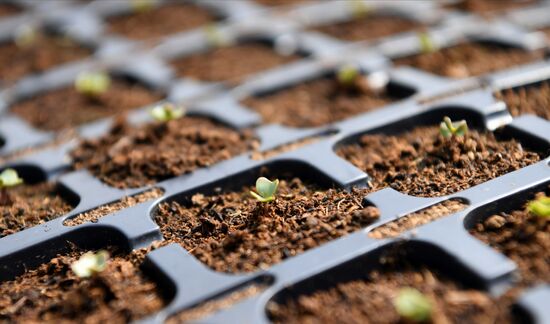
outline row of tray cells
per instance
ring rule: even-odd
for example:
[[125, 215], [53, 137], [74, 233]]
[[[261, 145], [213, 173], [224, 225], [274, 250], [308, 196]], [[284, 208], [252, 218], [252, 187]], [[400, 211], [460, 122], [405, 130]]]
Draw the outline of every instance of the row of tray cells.
[[[345, 293], [333, 300], [331, 289], [337, 289], [352, 292], [356, 289], [367, 292], [389, 284], [387, 298], [391, 297], [398, 288], [405, 285], [417, 287], [430, 296], [437, 296], [437, 289], [449, 288], [467, 300], [474, 295], [485, 300], [481, 305], [477, 304], [473, 316], [510, 318], [509, 308], [524, 289], [540, 282], [547, 282], [548, 265], [544, 239], [547, 223], [528, 213], [524, 208], [526, 202], [541, 194], [549, 193], [548, 182], [502, 199], [506, 204], [492, 202], [469, 213], [465, 220], [471, 234], [512, 259], [518, 266], [518, 287], [498, 297], [483, 292], [487, 287], [475, 274], [452, 265], [454, 261], [436, 247], [414, 242], [381, 248], [300, 283], [276, 295], [268, 305], [268, 312], [275, 321], [297, 320], [311, 315], [310, 303], [296, 303], [296, 295], [305, 294], [312, 304], [321, 303], [315, 309], [320, 310], [349, 297]], [[238, 206], [243, 196], [239, 191], [219, 194], [215, 196], [192, 194], [181, 195], [161, 203], [154, 209], [157, 214], [153, 216], [160, 225], [165, 241], [154, 248], [171, 243], [180, 243], [199, 260], [212, 269], [227, 272], [245, 272], [267, 269], [274, 264], [298, 254], [325, 241], [356, 230], [377, 219], [376, 206], [361, 207], [364, 194], [360, 189], [349, 192], [331, 189], [323, 195], [311, 193], [307, 182], [294, 178], [282, 183], [283, 204], [291, 203], [296, 192], [302, 197], [308, 197], [308, 201], [302, 201], [295, 207], [298, 212], [321, 199], [322, 208], [310, 208], [309, 217], [302, 215], [291, 216], [297, 223], [295, 228], [280, 228], [289, 238], [285, 242], [286, 248], [276, 250], [252, 243], [250, 236], [261, 235], [245, 227], [236, 231], [230, 228], [228, 233], [222, 227], [229, 214], [242, 210], [244, 219], [250, 212], [248, 206]], [[151, 298], [154, 290], [146, 279], [132, 277], [139, 274], [134, 267], [141, 262], [147, 249], [133, 251], [129, 258], [113, 247], [114, 263], [125, 262], [133, 269], [129, 275], [135, 284], [145, 285], [148, 289], [139, 290], [135, 298]], [[24, 283], [25, 290], [36, 280], [41, 281], [50, 274], [39, 269], [52, 266], [47, 264], [1, 286], [6, 289]], [[74, 251], [68, 255], [53, 259], [55, 267], [49, 270], [56, 273], [79, 256], [82, 252]], [[163, 301], [159, 296], [155, 306], [137, 313], [132, 309], [131, 316], [140, 317], [158, 310], [170, 300], [169, 292]], [[457, 315], [449, 309], [454, 299], [447, 295], [436, 307], [451, 319]], [[339, 218], [347, 224], [335, 224], [324, 216], [323, 206], [335, 211], [342, 207]], [[349, 311], [368, 310], [375, 306], [362, 299], [347, 305]], [[249, 292], [243, 293], [243, 298], [251, 297], [267, 289], [271, 282], [263, 280]], [[138, 203], [159, 195], [155, 192], [117, 202], [130, 207], [134, 198]], [[276, 221], [280, 216], [270, 215], [260, 219], [263, 226], [289, 225]], [[426, 215], [420, 212], [409, 216], [413, 224], [418, 226]], [[231, 204], [232, 210], [220, 205], [210, 208], [203, 207], [215, 200]], [[268, 244], [280, 246], [276, 238], [262, 235]], [[289, 237], [304, 232], [304, 227], [312, 232], [310, 237]], [[98, 243], [106, 242], [105, 237], [86, 234]], [[117, 268], [113, 266], [104, 279], [117, 275]], [[333, 313], [322, 311], [317, 315], [328, 320]], [[455, 212], [454, 203], [440, 207]], [[210, 189], [202, 188], [201, 192], [216, 191], [215, 185], [209, 185]], [[53, 289], [56, 282], [72, 274], [66, 273], [48, 288]], [[385, 316], [397, 316], [390, 307]], [[199, 217], [184, 215], [195, 212], [203, 216]], [[495, 305], [500, 305], [498, 314], [493, 313]], [[174, 290], [161, 284], [161, 289]], [[319, 216], [316, 225], [311, 222]], [[361, 316], [373, 316], [367, 312]], [[112, 205], [105, 208], [120, 208]], [[187, 238], [180, 241], [179, 235]], [[427, 279], [430, 284], [423, 287]], [[313, 236], [314, 242], [307, 242]], [[224, 207], [218, 212], [217, 206]], [[256, 253], [245, 252], [251, 249]], [[239, 224], [227, 224], [231, 227]]]

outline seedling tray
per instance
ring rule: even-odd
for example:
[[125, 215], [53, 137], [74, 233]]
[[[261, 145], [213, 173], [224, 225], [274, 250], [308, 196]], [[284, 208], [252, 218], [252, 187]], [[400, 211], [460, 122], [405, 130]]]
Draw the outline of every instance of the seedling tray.
[[[76, 1], [22, 2], [21, 14], [0, 20], [0, 39], [7, 41], [19, 26], [30, 23], [66, 31], [68, 36], [93, 48], [93, 54], [85, 60], [72, 62], [37, 75], [31, 75], [0, 89], [0, 169], [15, 168], [28, 183], [53, 182], [58, 193], [74, 207], [65, 215], [0, 238], [0, 281], [8, 281], [70, 250], [69, 242], [84, 250], [116, 246], [128, 251], [145, 248], [148, 252], [141, 269], [156, 285], [167, 302], [163, 309], [138, 321], [146, 323], [161, 323], [170, 319], [178, 322], [178, 314], [240, 293], [245, 296], [203, 313], [193, 321], [208, 323], [270, 323], [268, 306], [338, 285], [376, 267], [381, 254], [401, 247], [415, 263], [433, 267], [463, 285], [483, 291], [495, 298], [516, 286], [517, 266], [511, 259], [477, 239], [470, 231], [490, 216], [522, 207], [535, 193], [550, 190], [550, 122], [538, 116], [523, 114], [512, 117], [504, 102], [495, 99], [494, 92], [535, 86], [550, 79], [550, 62], [544, 58], [467, 78], [449, 78], [408, 66], [394, 66], [395, 59], [424, 53], [416, 30], [362, 42], [347, 42], [310, 30], [315, 26], [349, 20], [360, 10], [397, 15], [422, 23], [434, 46], [439, 49], [469, 42], [490, 42], [530, 52], [548, 53], [549, 41], [535, 30], [550, 26], [550, 16], [539, 14], [550, 10], [550, 2], [543, 1], [531, 7], [514, 10], [490, 19], [476, 14], [456, 11], [435, 3], [357, 2], [360, 8], [343, 1], [312, 2], [269, 8], [252, 1], [195, 1], [221, 19], [212, 26], [219, 37], [237, 42], [261, 41], [271, 47], [290, 46], [303, 57], [292, 62], [250, 75], [236, 82], [202, 82], [177, 75], [169, 63], [176, 58], [212, 50], [210, 30], [198, 28], [145, 41], [137, 41], [111, 34], [105, 27], [107, 17], [133, 12], [130, 4], [117, 1], [93, 1], [86, 5]], [[251, 185], [260, 175], [299, 177], [323, 188], [368, 188], [373, 178], [336, 153], [340, 147], [358, 142], [364, 134], [396, 134], [422, 125], [438, 125], [445, 115], [454, 120], [465, 119], [473, 130], [494, 131], [498, 139], [514, 139], [527, 149], [540, 153], [541, 161], [449, 195], [429, 197], [410, 196], [389, 187], [364, 195], [362, 205], [376, 207], [381, 217], [366, 227], [254, 271], [243, 273], [216, 272], [176, 243], [156, 248], [164, 236], [155, 220], [160, 204], [189, 202], [195, 194], [215, 194]], [[102, 68], [114, 76], [128, 78], [162, 94], [163, 101], [185, 104], [189, 115], [208, 117], [238, 131], [251, 131], [260, 144], [256, 149], [204, 168], [142, 187], [122, 189], [107, 185], [86, 169], [75, 170], [69, 154], [83, 140], [105, 136], [116, 121], [110, 117], [79, 125], [71, 132], [37, 129], [9, 109], [24, 99], [71, 85], [80, 71]], [[270, 123], [245, 103], [247, 98], [269, 95], [319, 78], [330, 77], [344, 63], [354, 63], [366, 74], [378, 74], [390, 80], [386, 91], [399, 93], [398, 99], [384, 106], [319, 126], [293, 127]], [[463, 209], [387, 238], [375, 238], [371, 233], [384, 225], [449, 201], [461, 201]], [[550, 323], [550, 314], [546, 302], [550, 296], [549, 283], [524, 288], [514, 304], [523, 320], [538, 323]], [[153, 198], [93, 219], [70, 223], [85, 213], [152, 190], [158, 193]], [[131, 110], [126, 117], [131, 124], [142, 125], [152, 121], [147, 111], [160, 102]]]

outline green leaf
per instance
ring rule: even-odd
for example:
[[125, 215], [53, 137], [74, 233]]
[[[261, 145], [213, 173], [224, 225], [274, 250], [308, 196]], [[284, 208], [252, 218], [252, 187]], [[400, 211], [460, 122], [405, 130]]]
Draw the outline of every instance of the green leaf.
[[421, 32], [417, 34], [420, 45], [421, 51], [424, 53], [430, 53], [436, 50], [436, 47], [433, 42], [429, 34], [425, 32]]
[[443, 120], [440, 124], [440, 133], [443, 137], [448, 138], [454, 136], [463, 136], [468, 132], [468, 128], [466, 120], [462, 120], [457, 122], [452, 122], [450, 118], [446, 115]]
[[352, 86], [356, 80], [360, 75], [359, 69], [355, 66], [350, 64], [349, 64], [342, 66], [337, 72], [337, 78], [339, 83], [345, 86]]
[[104, 72], [81, 72], [77, 77], [74, 84], [76, 91], [80, 93], [88, 96], [95, 97], [100, 95], [106, 92], [109, 88], [111, 84], [111, 80], [108, 74]]
[[101, 250], [96, 253], [90, 252], [84, 254], [76, 261], [71, 264], [71, 269], [78, 277], [85, 278], [89, 277], [104, 270], [105, 270], [109, 256], [108, 252], [104, 250]]
[[251, 191], [250, 194], [260, 202], [269, 202], [275, 200], [275, 194], [278, 188], [279, 183], [278, 179], [271, 181], [264, 177], [259, 177], [256, 182], [256, 192]]
[[394, 301], [394, 306], [399, 315], [403, 318], [411, 321], [418, 322], [428, 321], [431, 317], [432, 311], [432, 306], [430, 301], [427, 297], [417, 290], [413, 288], [404, 288], [399, 291], [398, 295]]
[[538, 199], [531, 201], [528, 205], [528, 210], [532, 213], [540, 217], [545, 217], [550, 218], [550, 197], [542, 196], [544, 197], [539, 197]]
[[17, 171], [13, 169], [7, 169], [0, 173], [0, 187], [10, 187], [18, 185], [22, 183], [23, 183], [23, 179], [21, 179], [18, 175]]
[[180, 118], [185, 114], [185, 109], [181, 106], [176, 106], [170, 103], [166, 103], [164, 104], [158, 105], [151, 109], [150, 114], [155, 120], [164, 122]]
[[15, 32], [14, 39], [15, 44], [20, 48], [25, 48], [30, 47], [35, 44], [38, 38], [39, 34], [36, 27], [32, 25], [26, 24], [26, 25], [19, 26]]
[[445, 122], [441, 122], [440, 125], [440, 133], [443, 137], [448, 138], [452, 136], [452, 131], [450, 130]]

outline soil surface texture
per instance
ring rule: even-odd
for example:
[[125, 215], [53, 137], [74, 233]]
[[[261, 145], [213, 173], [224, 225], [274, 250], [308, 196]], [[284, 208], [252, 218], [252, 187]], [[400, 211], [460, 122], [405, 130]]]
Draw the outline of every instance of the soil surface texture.
[[178, 3], [172, 3], [174, 2], [151, 9], [120, 16], [113, 17], [108, 20], [108, 30], [113, 33], [135, 40], [143, 40], [156, 38], [196, 28], [215, 21], [215, 17], [205, 9], [195, 5]]
[[498, 1], [490, 0], [463, 0], [455, 4], [448, 7], [452, 8], [472, 12], [484, 14], [489, 12], [493, 13], [516, 9], [530, 5], [536, 4], [539, 0], [496, 0]]
[[39, 129], [56, 131], [73, 127], [99, 119], [113, 116], [134, 109], [142, 107], [160, 100], [162, 96], [140, 84], [120, 79], [114, 78], [108, 90], [104, 93], [97, 97], [91, 97], [77, 92], [73, 86], [67, 87], [46, 92], [17, 103], [11, 107], [11, 111]]
[[[504, 212], [493, 215], [478, 224], [470, 231], [473, 235], [500, 252], [503, 253], [517, 264], [519, 272], [519, 282], [522, 287], [534, 285], [540, 283], [550, 283], [550, 219], [537, 216], [531, 213], [525, 208], [521, 208], [510, 212]], [[543, 191], [536, 195], [544, 195]]]
[[364, 278], [336, 283], [332, 287], [325, 290], [319, 290], [307, 295], [301, 295], [295, 299], [291, 299], [282, 304], [272, 302], [268, 304], [268, 311], [274, 323], [410, 323], [401, 319], [393, 305], [394, 299], [402, 288], [411, 287], [420, 291], [429, 299], [432, 305], [432, 323], [508, 323], [512, 320], [508, 310], [509, 304], [494, 301], [489, 295], [483, 292], [465, 287], [424, 266], [411, 266], [402, 261], [389, 260], [385, 259], [376, 270], [365, 273]]
[[510, 113], [515, 117], [524, 114], [533, 114], [546, 119], [550, 120], [550, 82], [548, 80], [536, 85], [521, 87], [517, 89], [507, 89], [495, 93], [496, 98], [505, 102]]
[[123, 209], [128, 208], [147, 201], [155, 199], [162, 196], [163, 192], [160, 188], [155, 188], [132, 196], [127, 196], [115, 202], [101, 206], [87, 212], [77, 215], [76, 217], [65, 220], [63, 224], [66, 226], [76, 226], [84, 223], [91, 222], [95, 223], [102, 217], [115, 213]]
[[32, 185], [28, 184], [23, 184], [12, 188], [8, 188], [7, 192], [12, 202], [12, 204], [0, 205], [0, 212], [1, 216], [0, 223], [0, 238], [33, 226], [44, 223], [55, 218], [62, 216], [70, 211], [73, 207], [66, 203], [56, 192], [54, 183], [41, 183]]
[[395, 59], [394, 63], [399, 66], [408, 65], [432, 73], [446, 77], [457, 78], [463, 78], [476, 76], [488, 73], [518, 65], [530, 63], [544, 58], [544, 52], [539, 50], [530, 52], [522, 49], [502, 46], [497, 44], [489, 43], [465, 43], [458, 45], [440, 49], [433, 52], [419, 54], [402, 58]]
[[230, 192], [212, 196], [195, 194], [189, 203], [184, 205], [174, 202], [161, 204], [155, 218], [160, 227], [166, 243], [179, 243], [201, 261], [214, 270], [225, 272], [249, 272], [268, 267], [285, 259], [369, 225], [379, 217], [378, 210], [374, 207], [363, 205], [363, 198], [369, 191], [365, 189], [355, 189], [350, 193], [337, 189], [323, 190], [313, 185], [303, 183], [297, 178], [287, 181], [283, 179], [280, 183], [276, 201], [269, 203], [258, 203], [248, 192], [254, 188], [249, 187], [237, 192]]
[[447, 200], [443, 202], [404, 216], [376, 228], [369, 232], [369, 237], [380, 239], [391, 237], [397, 237], [402, 233], [423, 225], [438, 219], [458, 212], [466, 208], [468, 205], [458, 200]]
[[198, 53], [180, 58], [171, 62], [179, 76], [193, 78], [201, 81], [238, 83], [251, 74], [270, 69], [296, 60], [300, 57], [296, 55], [282, 55], [276, 52], [270, 45], [257, 42], [239, 44], [215, 48], [202, 53]]
[[260, 113], [264, 123], [279, 123], [287, 126], [298, 127], [315, 127], [335, 122], [365, 112], [370, 111], [400, 99], [384, 90], [379, 92], [366, 88], [362, 89], [345, 87], [339, 84], [335, 78], [321, 78], [284, 89], [271, 94], [257, 97], [250, 97], [244, 100], [241, 104], [252, 108]]
[[204, 118], [194, 117], [185, 117], [165, 123], [154, 123], [138, 126], [131, 126], [122, 122], [116, 123], [109, 133], [101, 138], [85, 140], [72, 153], [75, 169], [86, 168], [103, 181], [112, 186], [120, 188], [139, 187], [155, 183], [170, 178], [191, 172], [198, 168], [206, 167], [253, 149], [258, 144], [249, 131], [245, 131], [240, 133], [232, 129]]
[[364, 134], [356, 143], [339, 147], [337, 153], [371, 176], [373, 190], [389, 186], [403, 193], [415, 196], [429, 197], [446, 195], [460, 191], [539, 161], [541, 157], [536, 153], [523, 148], [516, 140], [498, 141], [493, 133], [470, 130], [466, 136], [446, 139], [440, 135], [438, 126], [422, 126], [406, 132], [392, 136], [380, 134]]
[[90, 323], [126, 323], [156, 312], [164, 306], [164, 302], [158, 294], [156, 285], [142, 276], [136, 263], [126, 256], [114, 255], [109, 259], [106, 269], [95, 276], [90, 278], [80, 278], [75, 275], [70, 268], [71, 264], [79, 258], [82, 252], [72, 252], [68, 254], [58, 256], [34, 270], [30, 270], [11, 281], [3, 282], [0, 288], [0, 321], [24, 323], [40, 323], [44, 322], [53, 323], [67, 322]]
[[326, 34], [332, 37], [348, 41], [359, 41], [370, 40], [387, 36], [398, 33], [420, 29], [424, 26], [422, 24], [414, 21], [396, 16], [388, 16], [380, 15], [368, 16], [355, 19], [349, 21], [326, 25], [314, 28], [313, 30]]
[[44, 72], [59, 65], [83, 59], [91, 55], [91, 50], [76, 43], [67, 38], [60, 36], [42, 34], [37, 36], [36, 40], [31, 45], [24, 47], [17, 46], [14, 42], [8, 42], [0, 44], [0, 80], [4, 83], [10, 84], [17, 81], [23, 77]]

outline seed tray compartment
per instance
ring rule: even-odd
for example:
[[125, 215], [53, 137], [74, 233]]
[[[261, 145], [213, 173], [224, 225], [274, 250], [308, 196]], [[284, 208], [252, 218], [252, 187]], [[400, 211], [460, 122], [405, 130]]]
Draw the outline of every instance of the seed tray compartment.
[[[167, 296], [168, 304], [164, 309], [141, 321], [160, 323], [182, 311], [253, 285], [266, 286], [263, 291], [199, 320], [208, 323], [231, 322], [268, 322], [266, 304], [291, 289], [301, 292], [302, 287], [337, 269], [347, 269], [348, 265], [370, 266], [379, 251], [390, 245], [406, 241], [416, 252], [429, 251], [468, 273], [459, 278], [494, 296], [498, 296], [514, 285], [515, 263], [472, 236], [466, 229], [489, 212], [503, 211], [503, 201], [518, 203], [524, 192], [538, 190], [550, 182], [550, 122], [533, 116], [511, 117], [504, 105], [493, 97], [493, 90], [524, 85], [546, 79], [548, 62], [538, 62], [466, 80], [449, 80], [408, 67], [392, 68], [379, 52], [382, 43], [355, 53], [362, 46], [331, 49], [331, 44], [324, 42], [317, 48], [343, 54], [338, 60], [321, 55], [262, 73], [233, 88], [216, 85], [205, 85], [182, 79], [178, 88], [170, 77], [158, 77], [156, 71], [164, 62], [153, 54], [144, 66], [134, 69], [120, 61], [107, 66], [134, 72], [137, 78], [162, 89], [168, 98], [188, 104], [190, 114], [206, 115], [238, 129], [261, 124], [261, 119], [250, 110], [237, 104], [239, 99], [252, 94], [274, 91], [332, 71], [346, 61], [358, 62], [367, 72], [386, 72], [392, 81], [416, 89], [416, 94], [404, 100], [330, 124], [312, 128], [292, 128], [274, 124], [265, 124], [253, 129], [261, 144], [259, 151], [268, 151], [306, 138], [320, 136], [315, 142], [262, 159], [253, 159], [249, 152], [188, 174], [162, 181], [151, 186], [121, 190], [106, 185], [86, 170], [70, 171], [71, 163], [64, 155], [77, 145], [74, 140], [35, 151], [1, 164], [1, 168], [14, 167], [35, 181], [48, 180], [57, 183], [65, 198], [78, 202], [73, 210], [53, 220], [1, 238], [0, 258], [1, 280], [7, 280], [37, 266], [69, 248], [66, 241], [73, 242], [83, 248], [99, 248], [114, 244], [128, 250], [151, 246], [163, 236], [153, 218], [159, 203], [188, 198], [192, 192], [210, 192], [216, 187], [226, 188], [252, 183], [265, 166], [270, 172], [291, 171], [300, 176], [309, 175], [318, 182], [346, 189], [368, 185], [369, 176], [334, 153], [336, 147], [353, 141], [365, 133], [389, 133], [415, 125], [438, 123], [445, 114], [454, 119], [466, 118], [473, 128], [492, 130], [506, 126], [497, 133], [504, 138], [515, 138], [528, 147], [544, 152], [542, 161], [450, 195], [426, 198], [409, 196], [388, 187], [364, 196], [364, 205], [375, 206], [380, 212], [380, 218], [367, 227], [318, 246], [264, 269], [249, 273], [222, 273], [211, 270], [178, 244], [167, 245], [150, 252], [143, 266]], [[403, 233], [397, 238], [375, 239], [367, 234], [383, 225], [451, 199], [457, 199], [467, 204], [465, 209]], [[41, 143], [47, 145], [55, 135], [22, 125], [8, 112], [2, 115], [0, 122], [3, 141], [2, 155]], [[74, 226], [63, 225], [66, 221], [98, 207], [153, 189], [162, 189], [162, 196], [104, 216], [98, 220]], [[69, 84], [80, 69], [69, 70], [57, 69], [39, 78], [28, 79], [4, 94], [13, 98], [34, 94], [50, 87]], [[548, 286], [527, 288], [517, 302], [536, 323], [550, 322], [544, 302], [549, 293]], [[80, 138], [94, 138], [105, 134], [113, 120], [105, 119], [80, 127]], [[132, 112], [128, 118], [135, 123], [149, 122], [146, 106]], [[507, 31], [495, 22], [495, 26], [505, 35]], [[315, 6], [296, 6], [297, 11]], [[410, 36], [411, 44], [416, 44], [416, 36]], [[299, 42], [306, 43], [307, 37], [297, 38]], [[258, 12], [251, 10], [248, 14], [254, 17]], [[295, 25], [287, 30], [294, 32]], [[266, 15], [266, 26], [270, 18]]]

